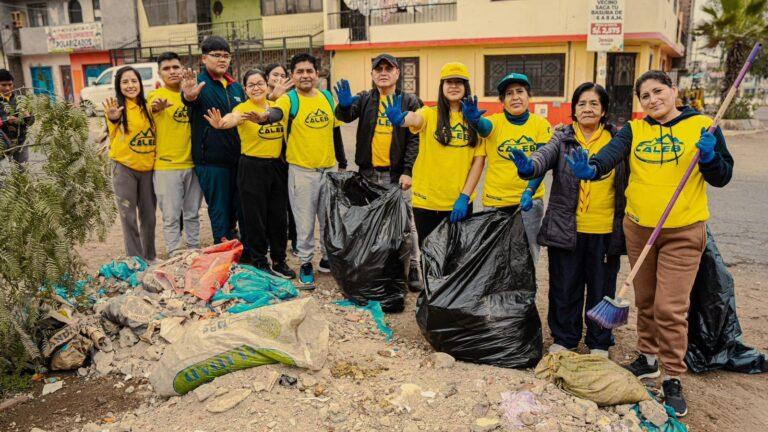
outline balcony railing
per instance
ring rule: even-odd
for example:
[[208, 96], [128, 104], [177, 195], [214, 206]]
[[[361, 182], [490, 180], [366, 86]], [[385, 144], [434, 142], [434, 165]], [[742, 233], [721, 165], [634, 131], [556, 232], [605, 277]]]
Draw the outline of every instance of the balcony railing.
[[375, 26], [409, 24], [418, 24], [440, 22], [456, 21], [457, 17], [456, 1], [450, 1], [441, 3], [410, 6], [402, 8], [392, 7], [373, 9], [369, 10], [367, 14], [363, 14], [358, 11], [345, 11], [328, 14], [328, 23], [329, 29], [350, 29], [350, 40], [366, 40], [369, 26]]

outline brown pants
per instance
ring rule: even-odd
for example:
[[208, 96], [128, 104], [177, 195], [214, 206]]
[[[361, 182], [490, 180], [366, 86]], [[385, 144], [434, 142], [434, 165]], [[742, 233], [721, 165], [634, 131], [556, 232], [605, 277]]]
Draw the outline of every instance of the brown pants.
[[[690, 295], [697, 272], [701, 257], [706, 245], [706, 227], [703, 221], [680, 228], [663, 229], [634, 279], [635, 301], [638, 311], [637, 325], [638, 337], [638, 349], [641, 353], [657, 355], [661, 364], [668, 375], [675, 376], [680, 375], [687, 370], [684, 360], [688, 342], [688, 328], [687, 315], [690, 303]], [[623, 223], [630, 265], [634, 266], [653, 229], [640, 226], [625, 217]]]

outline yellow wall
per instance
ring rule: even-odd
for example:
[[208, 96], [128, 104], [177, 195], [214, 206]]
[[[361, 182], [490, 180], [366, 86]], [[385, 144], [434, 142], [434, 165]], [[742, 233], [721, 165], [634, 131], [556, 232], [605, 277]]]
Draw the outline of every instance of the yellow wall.
[[[293, 14], [285, 15], [263, 16], [263, 26], [265, 38], [281, 37], [286, 36], [302, 36], [310, 34], [314, 34], [323, 31], [324, 14], [320, 12], [315, 13]], [[317, 38], [322, 44], [322, 33]]]
[[196, 23], [161, 26], [150, 26], [147, 17], [142, 1], [138, 1], [138, 14], [141, 46], [151, 46], [175, 44], [180, 44], [196, 42], [197, 27]]

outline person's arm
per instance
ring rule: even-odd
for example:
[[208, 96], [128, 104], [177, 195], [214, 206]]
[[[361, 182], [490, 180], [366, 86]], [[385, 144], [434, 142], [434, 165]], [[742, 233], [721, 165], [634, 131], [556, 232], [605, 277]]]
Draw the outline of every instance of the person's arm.
[[589, 165], [596, 169], [595, 178], [599, 178], [609, 173], [617, 165], [628, 157], [630, 153], [633, 137], [630, 123], [627, 123], [611, 140], [607, 145], [589, 159]]
[[190, 69], [186, 69], [182, 74], [181, 88], [182, 94], [182, 102], [186, 105], [196, 105], [200, 93], [205, 85], [205, 82], [198, 82], [196, 74]]
[[347, 166], [347, 160], [345, 155], [344, 148], [343, 140], [340, 127], [336, 126], [333, 130], [333, 135], [335, 155], [338, 165], [339, 170], [346, 170]]
[[462, 113], [465, 119], [472, 128], [476, 130], [478, 134], [483, 138], [487, 138], [492, 132], [493, 126], [491, 121], [482, 115], [487, 111], [478, 109], [478, 100], [476, 95], [472, 97], [466, 97], [461, 101]]
[[224, 130], [236, 127], [243, 123], [246, 119], [246, 114], [242, 113], [239, 111], [233, 111], [222, 117], [220, 111], [216, 108], [210, 108], [207, 113], [203, 115], [204, 119], [215, 129]]
[[713, 135], [714, 140], [713, 153], [705, 156], [705, 150], [703, 141], [704, 135], [702, 135], [702, 140], [697, 145], [702, 152], [702, 158], [698, 164], [699, 170], [707, 183], [715, 187], [723, 187], [729, 183], [732, 177], [734, 163], [734, 159], [727, 148], [725, 139], [719, 126]]
[[348, 81], [344, 79], [338, 81], [334, 89], [337, 95], [338, 102], [336, 106], [335, 113], [337, 119], [345, 123], [349, 123], [359, 118], [364, 97], [367, 92], [361, 92], [354, 96], [352, 94]]
[[416, 132], [422, 128], [424, 121], [423, 117], [416, 112], [409, 111], [403, 112], [402, 109], [402, 95], [389, 95], [385, 103], [385, 114], [394, 127], [407, 127]]
[[[403, 190], [407, 190], [412, 185], [412, 170], [419, 151], [419, 135], [414, 133], [409, 129], [405, 129], [405, 142], [406, 140], [404, 155], [403, 173], [401, 176], [400, 183]], [[406, 96], [406, 108], [410, 111], [417, 111], [422, 105], [420, 99], [414, 95]]]
[[[468, 174], [463, 188], [462, 193], [469, 196], [473, 193], [477, 185], [482, 174], [485, 162], [486, 156], [474, 156], [472, 164], [470, 170]], [[483, 145], [482, 143], [477, 145]]]
[[529, 180], [544, 176], [547, 171], [554, 168], [556, 166], [560, 156], [562, 133], [558, 131], [552, 137], [546, 144], [537, 148], [530, 156], [533, 168], [533, 172], [528, 175], [520, 175], [521, 178], [525, 180]]

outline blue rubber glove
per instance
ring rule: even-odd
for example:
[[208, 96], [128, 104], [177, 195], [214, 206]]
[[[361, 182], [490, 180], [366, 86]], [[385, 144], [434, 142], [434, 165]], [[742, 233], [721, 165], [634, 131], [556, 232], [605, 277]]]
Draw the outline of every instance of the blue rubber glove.
[[464, 117], [470, 124], [475, 125], [479, 122], [486, 110], [478, 110], [478, 101], [477, 96], [469, 96], [462, 99], [461, 104], [462, 112]]
[[714, 135], [710, 133], [705, 128], [701, 128], [701, 136], [699, 140], [696, 145], [700, 152], [700, 163], [708, 163], [712, 161], [715, 157], [715, 153], [714, 149], [717, 141]]
[[522, 150], [515, 148], [510, 148], [508, 151], [509, 156], [512, 161], [516, 166], [520, 176], [530, 177], [534, 172], [534, 165], [533, 163]]
[[345, 108], [353, 105], [355, 101], [360, 97], [358, 96], [353, 96], [351, 92], [349, 82], [345, 79], [340, 79], [334, 88], [336, 92], [338, 100], [338, 105]]
[[533, 206], [533, 200], [532, 195], [533, 195], [530, 189], [526, 189], [523, 193], [521, 197], [520, 203], [520, 207], [522, 211], [529, 211]]
[[397, 127], [401, 127], [403, 124], [408, 112], [403, 112], [401, 108], [402, 102], [402, 95], [398, 95], [394, 96], [390, 95], [384, 104], [385, 114], [391, 124]]
[[468, 210], [469, 200], [469, 196], [463, 193], [462, 192], [455, 202], [449, 219], [451, 223], [459, 222], [466, 217]]
[[589, 158], [587, 150], [580, 148], [571, 150], [571, 157], [566, 156], [566, 160], [575, 176], [582, 180], [591, 180], [595, 178], [597, 169], [589, 164]]

